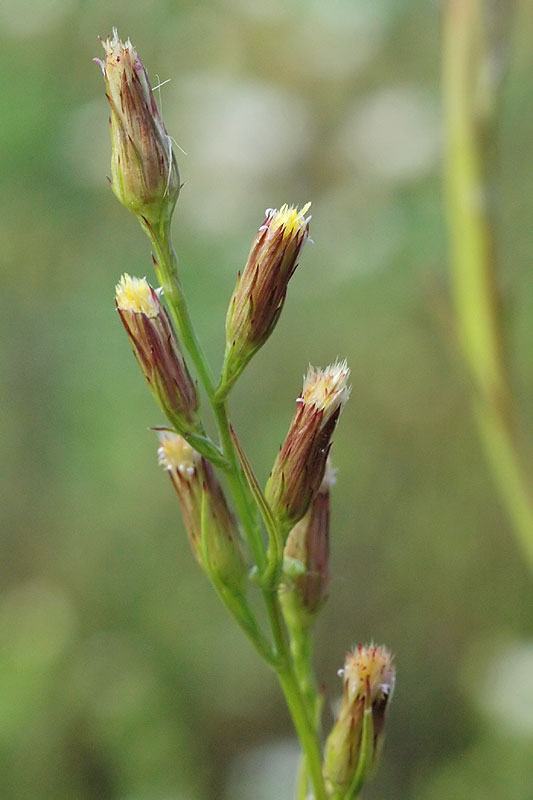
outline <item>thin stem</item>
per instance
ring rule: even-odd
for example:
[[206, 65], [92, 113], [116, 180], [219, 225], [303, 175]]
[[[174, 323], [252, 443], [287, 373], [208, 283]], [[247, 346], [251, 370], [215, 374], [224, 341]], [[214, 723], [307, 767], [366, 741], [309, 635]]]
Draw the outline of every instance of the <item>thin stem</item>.
[[[501, 55], [506, 43], [501, 39], [496, 43], [489, 41], [487, 23], [488, 6], [481, 0], [447, 0], [445, 7], [443, 55], [443, 84], [447, 148], [446, 172], [447, 211], [451, 250], [452, 284], [460, 345], [474, 384], [474, 408], [479, 434], [495, 484], [511, 521], [513, 531], [529, 566], [533, 569], [533, 504], [515, 436], [513, 400], [506, 360], [496, 273], [495, 235], [489, 200], [491, 189], [490, 180], [493, 164], [494, 126], [503, 71]], [[489, 67], [496, 60], [493, 50], [498, 44], [499, 71], [491, 73]]]
[[[283, 614], [289, 635], [290, 647], [296, 677], [305, 700], [308, 712], [317, 735], [320, 736], [321, 701], [312, 665], [313, 638], [312, 633], [312, 618], [305, 619], [295, 604], [297, 600], [290, 587], [282, 587], [279, 594]], [[305, 754], [300, 763], [298, 782], [298, 794], [305, 799], [309, 778], [309, 770]]]
[[267, 531], [269, 539], [268, 549], [266, 555], [267, 565], [265, 570], [261, 572], [261, 583], [264, 587], [277, 588], [283, 557], [283, 534], [273, 514], [246, 455], [237, 438], [235, 432], [231, 430], [234, 445], [239, 457], [240, 463], [247, 481], [250, 493], [254, 499]]
[[292, 669], [277, 669], [278, 679], [280, 683], [305, 755], [307, 769], [311, 778], [315, 795], [315, 800], [327, 800], [327, 795], [322, 774], [322, 756], [318, 738], [308, 714], [307, 708]]
[[309, 783], [309, 777], [306, 759], [302, 755], [299, 762], [296, 786], [296, 796], [297, 800], [307, 800]]
[[312, 651], [312, 633], [309, 626], [299, 625], [289, 626], [290, 638], [290, 644], [297, 677], [300, 685], [308, 703], [309, 710], [313, 715], [317, 725], [319, 721], [317, 718], [318, 714], [319, 702], [318, 692], [313, 670], [311, 665]]
[[168, 303], [176, 323], [181, 340], [191, 356], [208, 396], [211, 402], [215, 389], [213, 376], [210, 366], [195, 332], [178, 276], [177, 259], [170, 236], [169, 222], [165, 222], [161, 225], [161, 229], [157, 231], [145, 221], [141, 223], [151, 241], [154, 251], [154, 265]]
[[[170, 308], [176, 323], [181, 340], [191, 356], [205, 389], [213, 411], [219, 432], [222, 452], [229, 465], [225, 471], [245, 533], [259, 570], [263, 574], [267, 561], [265, 549], [255, 512], [255, 504], [239, 462], [231, 432], [225, 399], [220, 399], [215, 396], [216, 389], [210, 367], [195, 333], [178, 277], [177, 259], [171, 243], [169, 225], [165, 223], [157, 233], [147, 222], [142, 222], [152, 243], [156, 270]], [[302, 692], [295, 674], [285, 628], [277, 594], [269, 587], [263, 587], [262, 592], [273, 636], [276, 653], [273, 658], [270, 647], [266, 648], [263, 637], [257, 637], [255, 619], [251, 627], [247, 615], [242, 616], [239, 609], [234, 608], [234, 600], [221, 591], [222, 587], [214, 585], [224, 602], [260, 653], [275, 670], [287, 703], [297, 733], [300, 740], [315, 793], [315, 800], [328, 800], [322, 775], [322, 757], [319, 739], [305, 696]]]
[[245, 587], [237, 580], [234, 585], [228, 585], [221, 577], [212, 562], [209, 540], [210, 516], [208, 509], [207, 495], [204, 491], [202, 500], [201, 517], [201, 542], [202, 562], [214, 587], [222, 602], [242, 629], [262, 658], [266, 660], [269, 665], [273, 667], [277, 665], [277, 656], [270, 643], [263, 634], [245, 596]]
[[[308, 699], [299, 681], [296, 667], [293, 662], [280, 602], [277, 593], [264, 589], [263, 594], [276, 646], [280, 659], [280, 666], [275, 670], [285, 697], [301, 744], [305, 762], [305, 768], [308, 773], [312, 783], [315, 795], [315, 800], [326, 800], [327, 796], [322, 773], [322, 756], [319, 736], [315, 719], [315, 715], [309, 705]], [[302, 780], [300, 775], [300, 792]]]
[[195, 332], [178, 276], [177, 257], [173, 248], [168, 224], [163, 224], [161, 230], [156, 232], [146, 221], [142, 224], [152, 244], [154, 251], [154, 264], [167, 301], [176, 324], [181, 341], [189, 353], [204, 387], [213, 410], [219, 433], [222, 451], [227, 463], [224, 468], [247, 539], [258, 567], [262, 570], [265, 560], [265, 552], [260, 530], [252, 510], [253, 506], [248, 494], [247, 486], [238, 461], [231, 435], [225, 402], [215, 402], [215, 385], [211, 368]]
[[218, 402], [213, 399], [212, 406], [220, 436], [222, 451], [231, 466], [231, 471], [228, 472], [227, 477], [244, 527], [247, 532], [247, 537], [256, 563], [260, 573], [264, 570], [266, 559], [265, 549], [253, 504], [245, 477], [240, 466], [234, 444], [225, 401]]
[[515, 534], [524, 556], [533, 571], [533, 513], [529, 491], [516, 450], [514, 439], [505, 422], [487, 403], [477, 402], [474, 407], [478, 428], [487, 459], [502, 500], [512, 524]]
[[273, 651], [269, 641], [264, 636], [250, 610], [248, 604], [241, 599], [237, 600], [231, 592], [221, 585], [214, 581], [212, 581], [219, 596], [226, 607], [230, 612], [260, 655], [271, 667], [275, 668], [277, 664], [277, 656]]

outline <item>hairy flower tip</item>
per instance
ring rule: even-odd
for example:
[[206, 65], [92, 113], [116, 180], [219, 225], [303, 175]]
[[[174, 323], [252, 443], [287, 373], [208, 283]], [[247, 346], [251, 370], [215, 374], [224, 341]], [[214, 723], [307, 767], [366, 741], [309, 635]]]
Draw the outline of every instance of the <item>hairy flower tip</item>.
[[324, 417], [329, 417], [344, 406], [350, 395], [350, 389], [348, 382], [350, 371], [345, 360], [326, 367], [323, 371], [310, 366], [304, 381], [300, 402], [309, 406], [313, 406], [324, 413]]
[[326, 742], [324, 764], [324, 775], [328, 789], [332, 794], [346, 792], [352, 797], [351, 787], [357, 780], [357, 794], [374, 769], [382, 748], [386, 708], [393, 693], [395, 682], [395, 668], [390, 651], [382, 646], [359, 644], [352, 652], [347, 654], [344, 667], [339, 673], [344, 679], [344, 690], [338, 716]]
[[125, 272], [116, 286], [115, 293], [116, 305], [120, 309], [137, 313], [142, 313], [151, 318], [156, 317], [160, 312], [161, 306], [156, 293], [149, 284], [146, 278], [140, 278], [132, 277]]
[[144, 279], [134, 278], [125, 273], [115, 288], [115, 303], [136, 358], [148, 384], [154, 396], [173, 427], [184, 433], [199, 433], [198, 407], [199, 403], [195, 385], [190, 375], [169, 317], [159, 298], [157, 291]]
[[[113, 27], [113, 37], [108, 36], [105, 40], [101, 38], [101, 42], [107, 56], [113, 62], [119, 63], [124, 57], [129, 57], [134, 63], [137, 58], [136, 52], [129, 38], [128, 38], [124, 44], [119, 38], [117, 29]], [[102, 65], [103, 70], [106, 65]]]
[[305, 380], [288, 433], [275, 462], [266, 487], [266, 496], [274, 514], [283, 530], [287, 533], [305, 514], [323, 481], [332, 438], [340, 413], [349, 395], [348, 379], [349, 370], [345, 361], [336, 363], [322, 370], [311, 367]]
[[296, 268], [299, 255], [308, 235], [310, 217], [304, 217], [311, 203], [307, 203], [301, 210], [285, 204], [280, 210], [268, 209], [264, 221], [254, 239], [245, 268], [239, 278], [228, 309], [226, 320], [226, 349], [220, 390], [226, 393], [253, 355], [266, 341], [274, 329], [284, 304], [289, 281]]
[[112, 36], [101, 40], [105, 53], [104, 61], [95, 58], [102, 68], [111, 112], [111, 136], [112, 142], [111, 183], [114, 193], [125, 206], [151, 225], [155, 225], [164, 220], [170, 220], [180, 189], [179, 171], [173, 150], [173, 146], [154, 98], [147, 72], [129, 39], [125, 43], [120, 40], [115, 28]]
[[359, 644], [352, 652], [347, 654], [344, 668], [342, 672], [348, 694], [351, 700], [368, 695], [370, 705], [388, 701], [392, 695], [395, 684], [395, 670], [392, 656], [389, 650], [383, 646], [366, 646]]
[[309, 201], [299, 211], [296, 206], [291, 206], [284, 204], [279, 210], [273, 209], [267, 209], [266, 213], [267, 218], [264, 224], [268, 229], [271, 235], [279, 229], [281, 230], [284, 238], [294, 237], [302, 233], [307, 237], [310, 217], [304, 217], [311, 205]]
[[200, 456], [188, 443], [184, 438], [174, 433], [167, 431], [163, 431], [159, 433], [158, 461], [160, 465], [167, 470], [174, 470], [191, 475], [199, 462]]
[[221, 487], [210, 463], [187, 443], [184, 438], [172, 432], [162, 431], [159, 435], [158, 459], [161, 466], [167, 470], [177, 494], [192, 551], [197, 561], [208, 574], [231, 590], [239, 593], [244, 591], [246, 569], [235, 518], [228, 507]]

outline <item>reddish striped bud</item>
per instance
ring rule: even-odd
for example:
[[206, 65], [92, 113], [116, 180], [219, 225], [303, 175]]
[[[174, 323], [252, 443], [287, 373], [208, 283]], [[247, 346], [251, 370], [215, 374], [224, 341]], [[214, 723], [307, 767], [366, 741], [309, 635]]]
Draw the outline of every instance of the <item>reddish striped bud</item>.
[[344, 669], [339, 672], [344, 677], [344, 690], [338, 716], [326, 742], [324, 761], [324, 776], [328, 790], [334, 796], [358, 796], [363, 784], [375, 767], [382, 745], [386, 709], [394, 688], [395, 680], [395, 670], [391, 654], [385, 647], [365, 646], [360, 644], [353, 652], [347, 654]]
[[160, 432], [159, 462], [168, 472], [178, 496], [187, 533], [194, 556], [205, 571], [236, 593], [244, 591], [246, 569], [235, 519], [228, 507], [222, 490], [210, 463], [188, 444], [182, 437], [170, 432]]
[[285, 535], [304, 516], [317, 492], [323, 479], [332, 436], [341, 410], [349, 396], [348, 378], [349, 370], [345, 361], [336, 363], [323, 370], [309, 368], [286, 439], [279, 452], [266, 486], [266, 496], [273, 513]]
[[178, 430], [185, 433], [195, 433], [199, 431], [197, 412], [199, 404], [195, 386], [190, 376], [170, 320], [156, 292], [145, 279], [133, 278], [125, 273], [116, 287], [116, 306], [129, 338], [133, 351], [153, 394], [172, 425]]
[[225, 394], [253, 355], [266, 341], [275, 327], [284, 303], [289, 281], [296, 268], [300, 252], [308, 236], [310, 217], [304, 217], [310, 206], [309, 202], [299, 211], [295, 207], [284, 205], [280, 210], [268, 209], [266, 218], [255, 237], [244, 271], [239, 277], [228, 309], [226, 321], [226, 350], [220, 392]]
[[290, 531], [284, 550], [284, 569], [286, 584], [282, 592], [287, 607], [289, 602], [298, 616], [314, 616], [326, 598], [329, 579], [329, 517], [330, 489], [334, 482], [333, 470], [328, 460], [323, 480], [319, 489], [305, 515]]
[[112, 148], [111, 173], [111, 185], [116, 196], [126, 207], [154, 226], [164, 220], [169, 221], [179, 194], [180, 180], [178, 168], [171, 141], [153, 95], [148, 75], [129, 39], [123, 44], [114, 29], [113, 36], [101, 41], [105, 51], [105, 60], [94, 59], [102, 67], [111, 114], [110, 121]]

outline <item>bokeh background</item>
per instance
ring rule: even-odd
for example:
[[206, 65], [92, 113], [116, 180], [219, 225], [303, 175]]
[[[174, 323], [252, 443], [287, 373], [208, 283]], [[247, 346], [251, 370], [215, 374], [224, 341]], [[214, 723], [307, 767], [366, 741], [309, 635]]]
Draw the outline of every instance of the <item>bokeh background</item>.
[[[526, 800], [533, 797], [533, 653], [531, 585], [482, 459], [450, 330], [446, 235], [443, 217], [440, 89], [441, 5], [427, 0], [243, 0], [175, 1], [2, 0], [0, 7], [1, 67], [1, 383], [0, 796], [6, 800], [290, 800], [297, 746], [275, 680], [228, 618], [190, 555], [171, 484], [157, 465], [155, 436], [148, 428], [163, 421], [140, 376], [114, 309], [113, 287], [123, 271], [151, 276], [150, 250], [135, 219], [116, 202], [105, 180], [109, 169], [108, 113], [100, 70], [90, 59], [103, 53], [97, 38], [115, 27], [134, 41], [155, 83], [169, 79], [159, 94], [168, 128], [186, 154], [178, 159], [185, 184], [175, 219], [175, 238], [192, 313], [211, 359], [220, 364], [226, 304], [266, 206], [312, 201], [312, 245], [307, 246], [276, 332], [245, 373], [231, 399], [231, 415], [259, 475], [265, 478], [286, 430], [307, 364], [323, 365], [345, 355], [353, 370], [353, 393], [340, 425], [334, 452], [339, 479], [334, 491], [331, 594], [317, 626], [317, 671], [333, 699], [341, 688], [336, 674], [347, 648], [361, 641], [385, 642], [396, 652], [398, 680], [383, 763], [365, 798], [396, 800]], [[525, 445], [532, 459], [533, 239], [533, 7], [525, 0], [518, 6], [500, 126], [500, 260], [510, 352]]]

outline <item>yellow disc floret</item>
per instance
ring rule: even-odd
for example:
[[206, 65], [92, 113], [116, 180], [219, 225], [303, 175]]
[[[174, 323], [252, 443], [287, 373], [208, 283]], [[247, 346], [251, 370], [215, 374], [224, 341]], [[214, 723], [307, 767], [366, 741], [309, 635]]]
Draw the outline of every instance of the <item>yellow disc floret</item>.
[[196, 451], [188, 444], [184, 438], [169, 431], [159, 433], [160, 446], [158, 450], [158, 459], [160, 465], [169, 470], [175, 469], [182, 473], [191, 474], [196, 469], [196, 459], [199, 457]]
[[157, 297], [145, 278], [140, 279], [124, 273], [116, 287], [115, 292], [116, 303], [119, 308], [125, 311], [132, 311], [136, 313], [142, 313], [151, 318], [157, 317], [160, 312], [160, 305]]
[[268, 225], [271, 232], [275, 232], [277, 229], [282, 228], [284, 237], [290, 237], [294, 236], [307, 227], [309, 221], [305, 217], [306, 212], [309, 210], [311, 203], [307, 202], [300, 211], [294, 206], [289, 206], [285, 204], [278, 210], [273, 210]]

